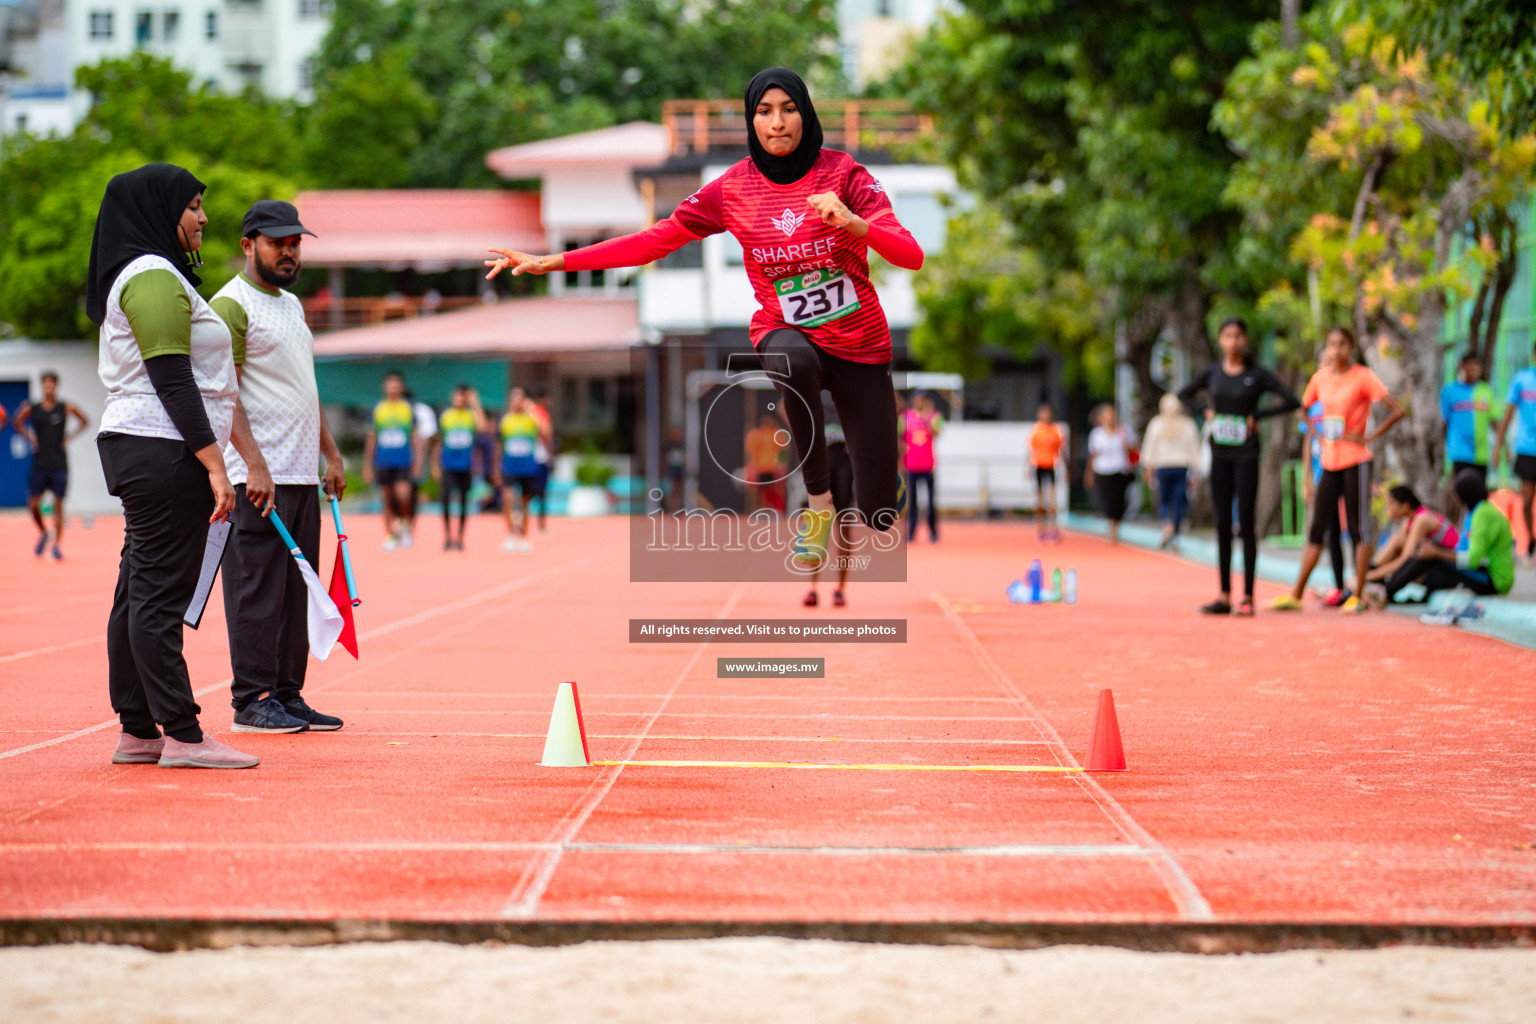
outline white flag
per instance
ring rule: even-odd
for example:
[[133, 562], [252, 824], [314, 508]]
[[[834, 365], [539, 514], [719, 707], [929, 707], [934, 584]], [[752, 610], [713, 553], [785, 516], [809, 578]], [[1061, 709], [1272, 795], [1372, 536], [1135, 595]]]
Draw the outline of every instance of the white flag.
[[300, 549], [296, 547], [291, 550], [306, 585], [308, 601], [307, 622], [310, 649], [316, 658], [323, 662], [327, 659], [344, 627], [343, 617]]

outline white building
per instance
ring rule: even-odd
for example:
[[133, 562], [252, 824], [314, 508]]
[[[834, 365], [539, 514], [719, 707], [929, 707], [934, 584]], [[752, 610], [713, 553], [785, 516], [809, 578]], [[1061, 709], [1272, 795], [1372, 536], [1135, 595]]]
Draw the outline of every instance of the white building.
[[866, 83], [883, 78], [902, 60], [909, 41], [929, 28], [941, 12], [955, 9], [957, 5], [951, 0], [838, 0], [839, 39], [844, 72], [855, 89], [861, 89]]
[[169, 59], [193, 74], [195, 81], [236, 93], [252, 84], [271, 96], [310, 100], [312, 59], [328, 29], [333, 0], [0, 0], [0, 10], [11, 10], [7, 60], [0, 63], [0, 134], [23, 130], [41, 134], [69, 132], [89, 108], [90, 98], [72, 87], [76, 69], [140, 50]]

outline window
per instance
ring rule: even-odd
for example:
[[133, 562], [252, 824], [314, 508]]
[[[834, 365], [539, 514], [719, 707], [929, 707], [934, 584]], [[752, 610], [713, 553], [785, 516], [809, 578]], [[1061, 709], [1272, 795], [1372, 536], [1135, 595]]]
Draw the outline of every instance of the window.
[[298, 13], [301, 18], [317, 18], [330, 16], [334, 5], [333, 0], [298, 0]]
[[142, 47], [150, 44], [153, 38], [153, 13], [149, 11], [140, 11], [136, 13], [135, 28], [135, 44]]
[[300, 62], [298, 69], [298, 82], [300, 91], [307, 92], [312, 91], [315, 63], [311, 58]]
[[927, 253], [934, 253], [942, 248], [946, 232], [948, 213], [935, 193], [901, 193], [892, 196], [892, 206], [901, 222]]
[[216, 40], [219, 35], [219, 18], [217, 10], [211, 10], [206, 13], [205, 20], [205, 38], [208, 40]]
[[27, 130], [28, 119], [26, 114], [17, 114], [14, 120], [14, 129], [17, 134], [24, 134]]
[[608, 391], [606, 379], [594, 378], [588, 380], [588, 413], [587, 417], [589, 424], [604, 425], [609, 422]]
[[88, 22], [88, 37], [92, 40], [99, 41], [112, 40], [114, 29], [113, 21], [115, 15], [111, 10], [103, 11], [90, 11]]
[[162, 40], [167, 43], [172, 43], [177, 40], [179, 32], [179, 10], [167, 10], [163, 12], [162, 29]]
[[255, 63], [243, 63], [235, 66], [235, 70], [239, 76], [242, 87], [253, 87], [258, 89], [262, 88], [263, 65]]
[[894, 16], [894, 0], [876, 0], [876, 16], [887, 18]]

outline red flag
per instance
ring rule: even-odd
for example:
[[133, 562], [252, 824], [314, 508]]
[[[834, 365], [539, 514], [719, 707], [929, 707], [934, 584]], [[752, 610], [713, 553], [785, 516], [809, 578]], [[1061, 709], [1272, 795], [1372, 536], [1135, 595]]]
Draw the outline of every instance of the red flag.
[[332, 577], [329, 588], [329, 595], [342, 615], [345, 622], [337, 642], [356, 658], [360, 658], [354, 620], [352, 603], [349, 594], [340, 542], [338, 548], [335, 558]]

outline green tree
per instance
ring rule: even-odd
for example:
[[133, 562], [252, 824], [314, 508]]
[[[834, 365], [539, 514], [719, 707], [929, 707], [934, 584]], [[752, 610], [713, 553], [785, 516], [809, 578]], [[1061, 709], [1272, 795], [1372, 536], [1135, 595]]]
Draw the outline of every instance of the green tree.
[[428, 123], [436, 107], [431, 98], [411, 74], [404, 54], [388, 51], [374, 60], [353, 64], [332, 74], [317, 92], [317, 99], [308, 114], [303, 140], [304, 156], [312, 176], [329, 188], [388, 188], [409, 185], [413, 158], [422, 145], [422, 126]]
[[[917, 43], [901, 75], [901, 89], [936, 119], [945, 159], [956, 167], [962, 183], [996, 204], [1043, 263], [1041, 302], [1071, 301], [1076, 289], [1053, 292], [1054, 282], [1071, 273], [1081, 276], [1096, 317], [1092, 340], [1100, 352], [1117, 343], [1121, 357], [1137, 372], [1144, 411], [1151, 411], [1163, 383], [1153, 374], [1153, 348], [1166, 337], [1196, 361], [1211, 355], [1207, 324], [1218, 298], [1235, 290], [1247, 302], [1232, 260], [1241, 217], [1223, 196], [1234, 155], [1209, 122], [1231, 68], [1248, 53], [1248, 34], [1272, 9], [1271, 0], [1198, 0], [1176, 4], [1165, 0], [972, 0], [960, 14], [942, 19], [935, 31]], [[1026, 351], [1041, 340], [1026, 333], [1016, 337]], [[1076, 322], [1081, 302], [1070, 316], [1055, 317], [1055, 323]]]
[[995, 205], [983, 204], [950, 220], [944, 248], [917, 277], [917, 298], [925, 314], [910, 338], [914, 355], [922, 365], [939, 371], [960, 372], [971, 378], [986, 376], [990, 354], [999, 350], [1034, 354], [1046, 348], [1062, 354], [1068, 382], [1103, 391], [1112, 386], [1114, 353], [1104, 336], [1098, 333], [1092, 292], [1081, 272], [1052, 272], [1049, 261], [1018, 237], [1015, 229]]
[[[1336, 317], [1352, 324], [1367, 344], [1368, 361], [1406, 401], [1411, 419], [1388, 440], [1391, 463], [1398, 474], [1426, 494], [1440, 481], [1444, 441], [1437, 400], [1448, 297], [1467, 297], [1501, 264], [1500, 246], [1488, 235], [1463, 245], [1471, 225], [1509, 219], [1510, 206], [1527, 196], [1536, 149], [1536, 136], [1507, 137], [1500, 133], [1483, 88], [1449, 58], [1431, 60], [1422, 52], [1408, 53], [1370, 20], [1344, 21], [1352, 6], [1340, 4], [1303, 18], [1304, 44], [1292, 51], [1272, 47], [1277, 29], [1267, 25], [1256, 37], [1257, 56], [1238, 69], [1217, 119], [1246, 159], [1233, 178], [1228, 194], [1246, 210], [1250, 233], [1266, 232], [1286, 247], [1291, 267], [1277, 269], [1265, 304], [1315, 328]], [[1295, 279], [1305, 272], [1308, 300], [1303, 307]]]
[[162, 60], [140, 53], [79, 70], [76, 82], [94, 95], [93, 107], [71, 136], [42, 139], [23, 134], [0, 138], [0, 321], [22, 334], [41, 339], [93, 337], [96, 330], [83, 311], [86, 276], [95, 219], [105, 185], [112, 176], [153, 160], [184, 165], [206, 183], [205, 205], [209, 218], [203, 250], [202, 293], [209, 297], [239, 269], [239, 222], [250, 203], [260, 198], [291, 198], [303, 180], [290, 111], [253, 95], [234, 97], [192, 86], [191, 76]]
[[[331, 103], [330, 91], [346, 86], [348, 70], [393, 60], [436, 102], [429, 115], [410, 105], [422, 144], [409, 151], [409, 184], [440, 187], [490, 186], [497, 182], [484, 163], [484, 154], [498, 147], [640, 119], [658, 120], [665, 99], [738, 95], [756, 69], [777, 64], [799, 68], [824, 93], [837, 90], [834, 0], [566, 0], [560, 3], [514, 0], [469, 4], [430, 0], [338, 0], [331, 30], [321, 50], [317, 107]], [[382, 134], [354, 139], [360, 165], [377, 149], [382, 164], [396, 170], [399, 147]], [[327, 132], [310, 136], [322, 158]], [[365, 105], [366, 95], [347, 100], [348, 109]], [[315, 163], [314, 171], [324, 179], [327, 168]]]
[[1397, 0], [1387, 3], [1376, 0], [1353, 5], [1357, 16], [1372, 16], [1399, 40], [1400, 53], [1422, 52], [1430, 62], [1452, 58], [1494, 103], [1503, 131], [1512, 139], [1536, 130], [1536, 6], [1526, 0]]

